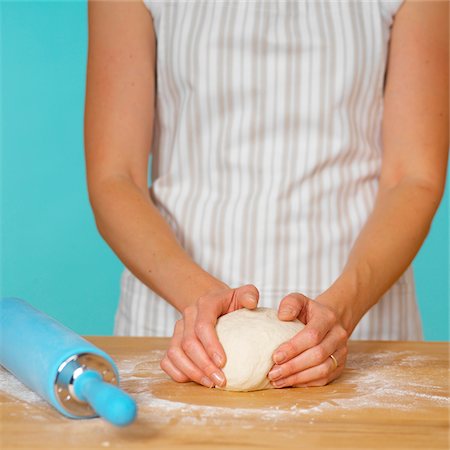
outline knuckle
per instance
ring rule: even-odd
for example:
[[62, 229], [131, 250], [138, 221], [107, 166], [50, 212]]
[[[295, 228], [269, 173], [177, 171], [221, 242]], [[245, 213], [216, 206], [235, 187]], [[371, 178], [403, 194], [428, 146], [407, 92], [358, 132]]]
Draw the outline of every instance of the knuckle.
[[324, 317], [327, 322], [333, 324], [337, 322], [337, 316], [335, 312], [328, 308], [324, 310]]
[[340, 338], [343, 341], [347, 341], [349, 337], [348, 334], [348, 332], [342, 327], [341, 326], [339, 330]]
[[167, 372], [166, 367], [167, 369], [167, 360], [165, 356], [160, 362], [159, 364], [161, 369], [165, 372]]
[[179, 374], [174, 374], [170, 375], [175, 381], [180, 383], [184, 383], [190, 380], [189, 379], [189, 378], [183, 375]]
[[215, 372], [217, 371], [216, 367], [214, 366], [209, 362], [204, 362], [206, 363], [202, 364], [200, 368], [202, 371], [204, 373], [209, 377]]
[[295, 365], [292, 360], [291, 360], [284, 363], [282, 364], [281, 371], [282, 369], [281, 375], [282, 373], [281, 378], [286, 378], [290, 376], [297, 371], [295, 367]]
[[298, 353], [297, 345], [296, 344], [294, 340], [290, 340], [285, 343], [285, 348], [282, 350], [286, 350], [288, 355], [294, 355]]
[[208, 324], [204, 322], [197, 322], [194, 327], [194, 329], [197, 335], [199, 336], [203, 336], [208, 328]]
[[317, 345], [321, 342], [319, 330], [313, 328], [309, 330], [308, 329], [307, 338], [310, 344], [315, 345]]
[[185, 352], [185, 353], [189, 354], [193, 352], [197, 346], [197, 342], [195, 338], [190, 337], [185, 339], [184, 339], [181, 344], [182, 348]]
[[318, 366], [318, 375], [319, 379], [323, 379], [327, 377], [329, 374], [329, 368], [325, 365], [320, 365], [322, 366]]
[[184, 319], [188, 318], [192, 316], [194, 312], [194, 306], [190, 305], [184, 309], [182, 314], [183, 314]]
[[167, 357], [172, 361], [176, 360], [179, 355], [179, 349], [176, 347], [170, 347], [167, 351]]
[[325, 360], [329, 356], [326, 351], [324, 347], [322, 345], [318, 345], [314, 350], [314, 356], [315, 360], [321, 362]]

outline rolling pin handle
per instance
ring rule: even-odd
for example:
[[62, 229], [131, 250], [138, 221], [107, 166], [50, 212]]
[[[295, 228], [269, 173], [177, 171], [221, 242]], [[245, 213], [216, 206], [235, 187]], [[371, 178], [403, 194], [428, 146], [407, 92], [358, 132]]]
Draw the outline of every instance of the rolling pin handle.
[[133, 422], [136, 416], [137, 409], [135, 401], [131, 397], [116, 386], [108, 383], [104, 382], [100, 374], [95, 371], [87, 370], [75, 378], [73, 387], [74, 393], [79, 400], [89, 403], [96, 413], [114, 425], [119, 426], [124, 426]]

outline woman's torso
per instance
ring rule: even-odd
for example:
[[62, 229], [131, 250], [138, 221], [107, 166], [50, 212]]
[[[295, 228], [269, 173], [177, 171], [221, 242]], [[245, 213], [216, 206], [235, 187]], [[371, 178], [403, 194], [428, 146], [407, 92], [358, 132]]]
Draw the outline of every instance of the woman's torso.
[[[392, 17], [402, 2], [238, 1], [144, 1], [152, 15], [157, 41], [157, 87], [156, 118], [154, 130], [151, 197], [185, 249], [200, 266], [231, 286], [253, 283], [260, 290], [260, 305], [276, 307], [283, 296], [293, 290], [314, 298], [331, 285], [342, 270], [351, 247], [374, 205], [382, 159], [381, 122], [383, 107], [383, 89]], [[412, 268], [406, 272], [361, 322], [352, 337], [420, 339], [421, 332], [415, 299]], [[178, 313], [125, 269], [122, 280], [121, 304], [117, 313], [116, 333], [170, 335]]]

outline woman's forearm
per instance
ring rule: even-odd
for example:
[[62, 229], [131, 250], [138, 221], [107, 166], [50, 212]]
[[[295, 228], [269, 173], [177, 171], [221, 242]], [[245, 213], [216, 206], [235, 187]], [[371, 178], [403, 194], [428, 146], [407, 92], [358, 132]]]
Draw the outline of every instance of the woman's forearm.
[[226, 285], [199, 267], [181, 247], [171, 229], [151, 200], [147, 192], [143, 192], [128, 176], [112, 176], [89, 186], [90, 199], [98, 229], [101, 235], [129, 270], [154, 291], [180, 311], [203, 295], [226, 286]]
[[320, 295], [317, 300], [334, 308], [342, 318], [345, 327], [350, 334], [362, 317], [396, 281], [411, 263], [428, 233], [432, 220], [440, 201], [442, 193], [417, 180], [406, 178], [390, 189], [380, 188], [373, 211], [354, 244], [348, 258], [347, 263], [342, 273], [329, 289]]

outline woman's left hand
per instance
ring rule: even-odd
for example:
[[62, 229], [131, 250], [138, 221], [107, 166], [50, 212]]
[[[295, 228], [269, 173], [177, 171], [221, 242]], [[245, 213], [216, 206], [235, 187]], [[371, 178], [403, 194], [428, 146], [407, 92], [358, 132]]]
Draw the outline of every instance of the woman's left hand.
[[286, 321], [298, 319], [305, 324], [304, 328], [292, 338], [277, 348], [274, 353], [273, 358], [275, 363], [268, 376], [274, 387], [278, 388], [294, 386], [294, 387], [321, 386], [326, 385], [341, 375], [345, 365], [348, 351], [347, 344], [349, 337], [336, 312], [329, 307], [298, 293], [291, 293], [282, 299], [278, 312], [279, 319]]

